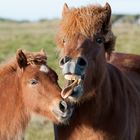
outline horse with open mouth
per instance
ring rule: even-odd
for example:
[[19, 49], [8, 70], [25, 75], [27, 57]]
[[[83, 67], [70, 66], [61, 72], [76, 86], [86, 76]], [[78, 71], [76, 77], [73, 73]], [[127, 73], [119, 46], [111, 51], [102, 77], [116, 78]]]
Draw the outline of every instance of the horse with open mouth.
[[47, 64], [47, 57], [44, 51], [34, 53], [24, 52], [22, 50], [18, 50], [16, 54], [16, 59], [13, 60], [5, 64], [0, 66], [0, 140], [22, 140], [24, 132], [28, 124], [32, 112], [42, 115], [46, 117], [51, 121], [55, 123], [66, 123], [71, 116], [72, 112], [72, 108], [68, 104], [68, 103], [64, 101], [60, 95], [61, 89], [58, 84], [58, 77], [54, 70], [51, 69]]
[[[60, 66], [65, 78], [68, 82], [67, 88], [64, 88], [61, 94], [64, 99], [72, 102], [76, 102], [75, 110], [71, 119], [70, 120], [69, 125], [65, 125], [59, 126], [55, 125], [55, 132], [56, 140], [125, 140], [140, 140], [140, 62], [137, 63], [138, 68], [136, 72], [133, 68], [126, 70], [130, 66], [123, 67], [123, 63], [121, 66], [116, 62], [114, 66], [106, 60], [111, 56], [111, 54], [114, 49], [115, 41], [115, 37], [112, 32], [111, 27], [110, 19], [111, 15], [111, 6], [107, 3], [103, 7], [99, 5], [90, 5], [86, 7], [76, 8], [70, 9], [65, 3], [62, 14], [63, 16], [60, 26], [60, 30], [57, 36], [57, 45], [61, 48], [62, 52], [62, 58], [60, 61]], [[138, 57], [140, 61], [140, 56], [135, 56]], [[118, 64], [118, 68], [116, 67]]]

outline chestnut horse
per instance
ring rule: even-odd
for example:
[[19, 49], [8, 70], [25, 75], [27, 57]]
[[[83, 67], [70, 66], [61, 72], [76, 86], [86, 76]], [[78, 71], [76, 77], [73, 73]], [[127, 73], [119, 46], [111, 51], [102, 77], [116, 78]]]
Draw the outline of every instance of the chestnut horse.
[[68, 108], [67, 103], [63, 101], [60, 95], [61, 89], [57, 82], [58, 78], [56, 73], [46, 64], [46, 57], [45, 53], [41, 52], [33, 53], [25, 53], [21, 50], [17, 50], [16, 59], [0, 67], [0, 140], [22, 140], [25, 129], [30, 119], [31, 112], [34, 112], [47, 117], [47, 118], [55, 123], [63, 123], [70, 117], [72, 113], [70, 108]]
[[[111, 7], [107, 2], [106, 5], [103, 7], [99, 5], [90, 5], [86, 7], [76, 8], [70, 9], [65, 3], [62, 15], [63, 17], [60, 26], [60, 30], [57, 37], [57, 44], [62, 50], [62, 58], [60, 61], [60, 65], [65, 78], [68, 82], [68, 86], [62, 91], [62, 97], [73, 102], [79, 103], [75, 105], [75, 110], [69, 122], [69, 125], [55, 125], [55, 134], [56, 140], [140, 140], [140, 61], [137, 61], [137, 64], [134, 65], [131, 60], [131, 57], [134, 61], [136, 60], [140, 60], [140, 56], [127, 55], [119, 54], [113, 54], [115, 59], [108, 63], [108, 59], [113, 51], [115, 43], [115, 37], [111, 30], [110, 16], [111, 18]], [[127, 58], [125, 64], [123, 59], [127, 56]], [[138, 68], [136, 70], [132, 68]]]

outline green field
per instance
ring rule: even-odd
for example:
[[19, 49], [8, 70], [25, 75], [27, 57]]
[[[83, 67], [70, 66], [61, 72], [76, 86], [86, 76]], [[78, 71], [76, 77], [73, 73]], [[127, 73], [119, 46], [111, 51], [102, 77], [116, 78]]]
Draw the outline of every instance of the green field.
[[[43, 48], [47, 51], [48, 57], [48, 64], [54, 69], [55, 69], [59, 76], [60, 83], [62, 83], [63, 79], [59, 68], [58, 63], [59, 56], [57, 51], [56, 50], [55, 39], [55, 35], [58, 29], [59, 20], [54, 20], [50, 21], [37, 22], [33, 23], [27, 22], [22, 23], [12, 22], [0, 22], [0, 62], [2, 62], [8, 59], [9, 59], [15, 55], [17, 49], [20, 48], [31, 51], [38, 51], [42, 48]], [[117, 36], [116, 51], [119, 51], [131, 53], [140, 54], [140, 25], [124, 24], [123, 25], [113, 26], [113, 30], [115, 35]], [[36, 116], [34, 116], [26, 132], [25, 139], [26, 140], [53, 140], [53, 132], [52, 125], [50, 122], [43, 118]]]

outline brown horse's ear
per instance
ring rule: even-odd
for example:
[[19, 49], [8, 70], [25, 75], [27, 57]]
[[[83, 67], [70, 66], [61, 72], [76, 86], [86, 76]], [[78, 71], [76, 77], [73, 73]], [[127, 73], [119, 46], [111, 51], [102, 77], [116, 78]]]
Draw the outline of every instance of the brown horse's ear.
[[25, 55], [21, 49], [17, 50], [16, 56], [17, 62], [20, 68], [25, 68], [27, 65], [27, 59]]
[[67, 4], [65, 3], [63, 7], [62, 16], [66, 16], [65, 15], [69, 10], [69, 8]]
[[104, 7], [105, 19], [103, 26], [104, 31], [105, 30], [108, 30], [108, 27], [110, 23], [111, 15], [111, 8], [109, 4], [107, 2]]

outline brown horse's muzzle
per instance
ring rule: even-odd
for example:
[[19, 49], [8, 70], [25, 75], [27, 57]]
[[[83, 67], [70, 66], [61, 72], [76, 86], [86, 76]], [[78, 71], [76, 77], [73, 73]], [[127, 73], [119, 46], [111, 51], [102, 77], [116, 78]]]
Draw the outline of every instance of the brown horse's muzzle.
[[74, 108], [71, 104], [62, 100], [63, 101], [60, 101], [58, 105], [54, 105], [53, 109], [52, 110], [53, 112], [56, 116], [59, 121], [59, 122], [63, 123], [67, 123], [72, 115]]

